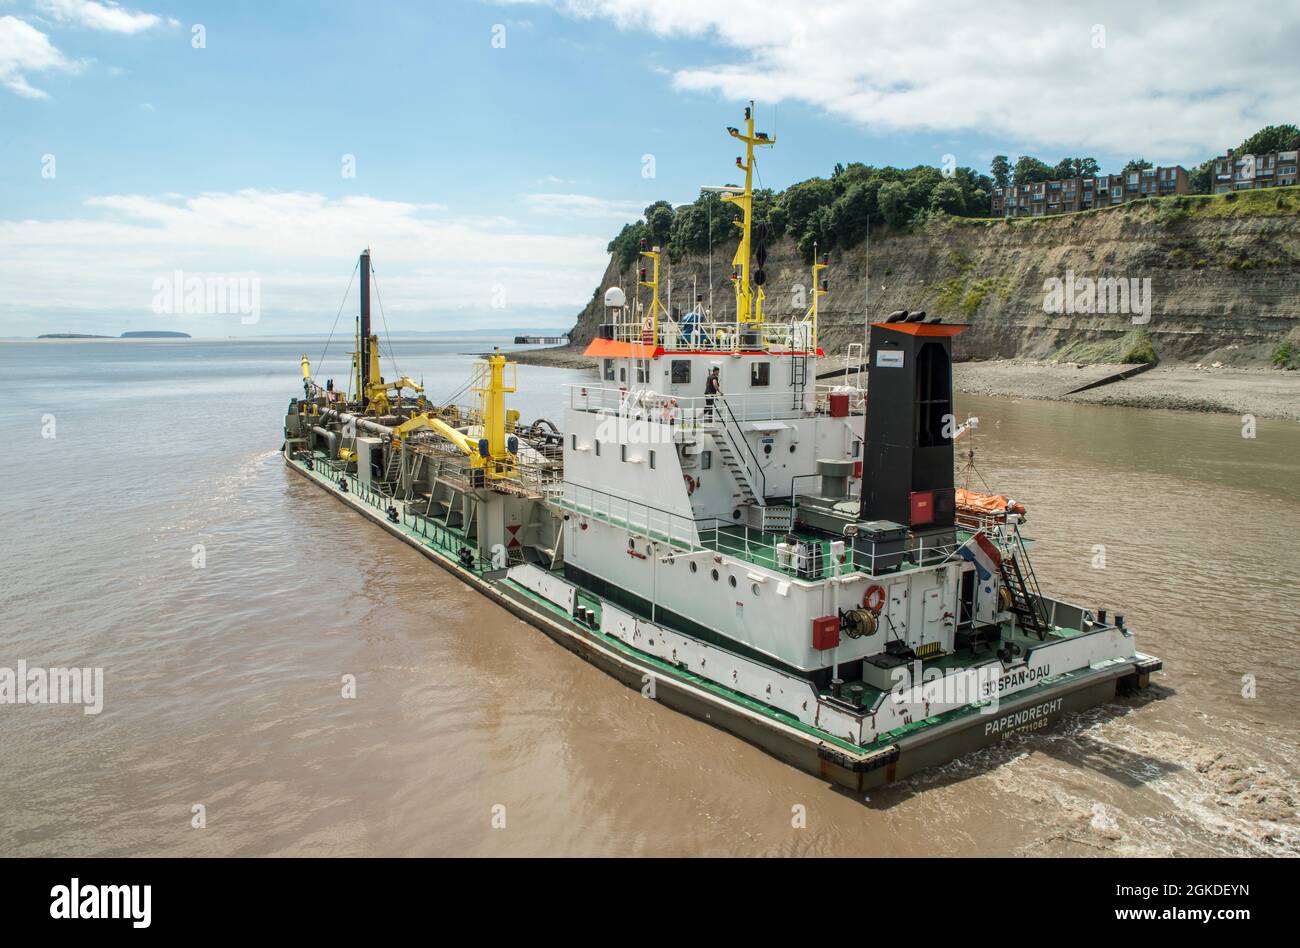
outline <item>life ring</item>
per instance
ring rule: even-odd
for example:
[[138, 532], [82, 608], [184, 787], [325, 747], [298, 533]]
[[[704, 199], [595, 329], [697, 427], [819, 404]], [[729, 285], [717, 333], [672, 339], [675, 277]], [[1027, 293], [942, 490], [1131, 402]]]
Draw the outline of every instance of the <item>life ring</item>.
[[684, 474], [684, 481], [688, 492], [688, 496], [693, 495], [699, 483], [697, 479], [688, 474]]
[[863, 598], [863, 606], [867, 609], [874, 615], [878, 615], [881, 611], [886, 599], [886, 589], [878, 583], [869, 587], [866, 591]]

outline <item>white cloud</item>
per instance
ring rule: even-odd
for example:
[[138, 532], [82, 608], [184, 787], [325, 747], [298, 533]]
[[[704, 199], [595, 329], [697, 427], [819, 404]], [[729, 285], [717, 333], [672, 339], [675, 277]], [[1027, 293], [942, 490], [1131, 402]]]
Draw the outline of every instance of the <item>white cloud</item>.
[[587, 195], [567, 193], [533, 193], [522, 196], [525, 204], [533, 211], [550, 215], [590, 218], [617, 218], [626, 219], [639, 217], [644, 209], [644, 203], [630, 200], [611, 200]]
[[[328, 331], [358, 251], [372, 245], [385, 311], [391, 328], [431, 330], [493, 325], [564, 325], [589, 300], [594, 281], [605, 267], [607, 235], [568, 236], [531, 232], [505, 221], [457, 218], [432, 206], [362, 197], [333, 200], [314, 193], [245, 190], [192, 196], [108, 195], [87, 200], [87, 214], [64, 220], [0, 220], [0, 323], [8, 333], [35, 334], [91, 323], [108, 330], [130, 318], [176, 323], [162, 326], [210, 336], [240, 331], [238, 317], [152, 317], [153, 281], [181, 269], [187, 276], [256, 277], [261, 281], [261, 333]], [[499, 289], [504, 290], [505, 308], [492, 308]]]
[[990, 6], [954, 0], [898, 0], [872, 4], [859, 0], [766, 0], [739, 13], [725, 0], [547, 0], [575, 17], [608, 19], [621, 28], [643, 30], [665, 37], [709, 37], [728, 50], [717, 62], [692, 64], [671, 74], [676, 89], [716, 93], [737, 100], [758, 99], [760, 111], [776, 102], [795, 101], [877, 131], [981, 132], [1020, 145], [1139, 154], [1153, 160], [1198, 161], [1265, 125], [1294, 120], [1295, 51], [1300, 47], [1300, 8], [1293, 4], [1270, 7], [1266, 23], [1243, 20], [1242, 9], [1213, 0], [1190, 0], [1155, 16], [1125, 0], [1097, 0], [1084, 10], [1048, 11], [1032, 0]]
[[[131, 34], [151, 29], [162, 24], [163, 18], [152, 13], [132, 11], [111, 0], [100, 2], [96, 0], [38, 0], [38, 7], [59, 22], [80, 25], [94, 30]], [[171, 18], [170, 23], [174, 25], [178, 22]]]
[[48, 36], [24, 21], [12, 16], [2, 16], [0, 20], [0, 85], [21, 96], [28, 98], [46, 98], [48, 94], [28, 83], [27, 74], [48, 71], [76, 72], [80, 65], [66, 58], [50, 41]]

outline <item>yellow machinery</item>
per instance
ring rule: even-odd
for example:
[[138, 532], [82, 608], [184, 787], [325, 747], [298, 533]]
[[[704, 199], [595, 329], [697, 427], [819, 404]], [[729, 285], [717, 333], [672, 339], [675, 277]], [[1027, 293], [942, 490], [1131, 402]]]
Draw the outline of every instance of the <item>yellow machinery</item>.
[[[385, 382], [382, 377], [380, 367], [378, 336], [372, 335], [364, 348], [367, 354], [369, 364], [365, 373], [354, 373], [354, 377], [367, 379], [360, 401], [371, 411], [380, 416], [390, 413], [396, 401], [400, 400], [403, 390], [409, 389], [419, 394], [423, 394], [423, 387], [405, 375], [395, 381]], [[354, 366], [357, 358], [354, 353]]]
[[646, 324], [643, 324], [642, 342], [651, 345], [657, 344], [659, 339], [658, 324], [660, 312], [667, 313], [659, 298], [659, 264], [661, 254], [658, 247], [651, 250], [639, 250], [640, 255], [650, 259], [652, 263], [651, 280], [645, 280], [646, 272], [645, 267], [641, 268], [638, 282], [639, 286], [651, 288], [652, 292], [651, 311]]
[[735, 284], [737, 323], [763, 322], [763, 303], [765, 295], [761, 285], [751, 289], [751, 273], [750, 268], [753, 195], [754, 147], [775, 145], [776, 139], [763, 132], [754, 133], [754, 105], [752, 101], [745, 110], [746, 129], [744, 133], [735, 128], [727, 128], [731, 136], [746, 144], [745, 158], [737, 157], [737, 165], [745, 172], [744, 189], [739, 193], [722, 193], [721, 200], [725, 203], [735, 203], [742, 211], [742, 220], [735, 222], [741, 233], [740, 243], [733, 259], [733, 280]]
[[[483, 467], [489, 478], [513, 477], [515, 473], [515, 457], [507, 440], [506, 427], [510, 422], [504, 404], [504, 394], [516, 392], [516, 365], [508, 362], [497, 347], [486, 359], [475, 363], [472, 386], [479, 400], [479, 411], [485, 436], [479, 447], [479, 457], [475, 466]], [[506, 367], [510, 369], [508, 386], [506, 380]], [[517, 412], [511, 412], [512, 417], [517, 420]]]
[[816, 258], [816, 249], [814, 245], [814, 257], [816, 261], [813, 266], [813, 300], [809, 311], [807, 315], [812, 324], [812, 337], [809, 341], [809, 348], [815, 351], [817, 346], [819, 298], [829, 292], [827, 281], [821, 277], [821, 273], [829, 267], [829, 255], [824, 255], [820, 258]]
[[[519, 412], [504, 408], [504, 394], [515, 392], [515, 363], [508, 363], [498, 349], [482, 361], [475, 363], [473, 386], [479, 400], [478, 415], [482, 422], [483, 437], [477, 439], [455, 428], [444, 420], [428, 412], [415, 415], [393, 429], [394, 442], [398, 444], [409, 433], [423, 429], [431, 430], [458, 447], [470, 460], [471, 467], [483, 470], [485, 479], [492, 480], [516, 477], [516, 456], [506, 432], [517, 424]], [[506, 369], [510, 369], [508, 385]]]

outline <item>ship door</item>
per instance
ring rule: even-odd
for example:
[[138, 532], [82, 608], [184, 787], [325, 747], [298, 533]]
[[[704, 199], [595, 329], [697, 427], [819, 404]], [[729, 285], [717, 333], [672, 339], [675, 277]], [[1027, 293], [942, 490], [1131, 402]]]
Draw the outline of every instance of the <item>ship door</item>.
[[974, 598], [977, 578], [975, 570], [967, 570], [962, 573], [961, 586], [959, 600], [959, 627], [973, 627], [975, 615], [974, 608]]

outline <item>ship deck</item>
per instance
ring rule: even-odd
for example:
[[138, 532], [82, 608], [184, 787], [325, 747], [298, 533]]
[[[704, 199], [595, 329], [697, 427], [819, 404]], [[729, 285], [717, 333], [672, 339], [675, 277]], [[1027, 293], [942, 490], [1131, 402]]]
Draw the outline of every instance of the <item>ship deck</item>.
[[[286, 452], [286, 461], [302, 475], [355, 508], [361, 509], [387, 530], [397, 535], [486, 591], [493, 589], [504, 599], [528, 603], [532, 610], [552, 616], [556, 628], [565, 628], [635, 662], [637, 667], [656, 669], [661, 675], [699, 693], [714, 694], [721, 702], [711, 716], [692, 705], [685, 706], [692, 714], [721, 724], [728, 719], [722, 708], [733, 707], [758, 719], [770, 720], [778, 732], [801, 733], [815, 741], [816, 754], [799, 766], [859, 789], [882, 779], [893, 780], [906, 771], [876, 770], [878, 760], [899, 760], [899, 749], [937, 737], [955, 750], [967, 748], [961, 735], [976, 733], [964, 722], [981, 711], [977, 703], [920, 719], [876, 736], [870, 744], [859, 746], [802, 721], [787, 712], [661, 660], [600, 631], [601, 600], [594, 594], [579, 587], [576, 604], [595, 613], [595, 629], [579, 624], [565, 610], [506, 577], [505, 571], [477, 558], [462, 560], [460, 551], [472, 545], [460, 530], [408, 512], [401, 505], [396, 523], [384, 514], [393, 499], [383, 493], [363, 489], [355, 476], [312, 458], [312, 466]], [[1095, 685], [1090, 684], [1100, 673], [1095, 670], [1050, 677], [1014, 695], [1015, 706], [1026, 706], [1039, 699], [1083, 688], [1114, 690], [1113, 671]], [[966, 651], [925, 660], [925, 669], [962, 668], [988, 659], [987, 652], [977, 657]], [[725, 725], [780, 755], [791, 753], [789, 746], [775, 737], [768, 739], [758, 733]], [[1097, 702], [1092, 691], [1078, 691], [1077, 707], [1087, 707]], [[914, 751], [921, 767], [927, 759], [947, 759], [936, 751]], [[1143, 674], [1159, 668], [1158, 660], [1141, 657]], [[1013, 632], [1016, 642], [1032, 645], [1038, 641]], [[674, 691], [662, 687], [660, 697], [668, 701]], [[1070, 708], [1057, 700], [1054, 713]], [[346, 494], [338, 486], [340, 476], [348, 486]], [[835, 748], [847, 755], [841, 759], [834, 756]], [[875, 689], [869, 701], [882, 693]]]

